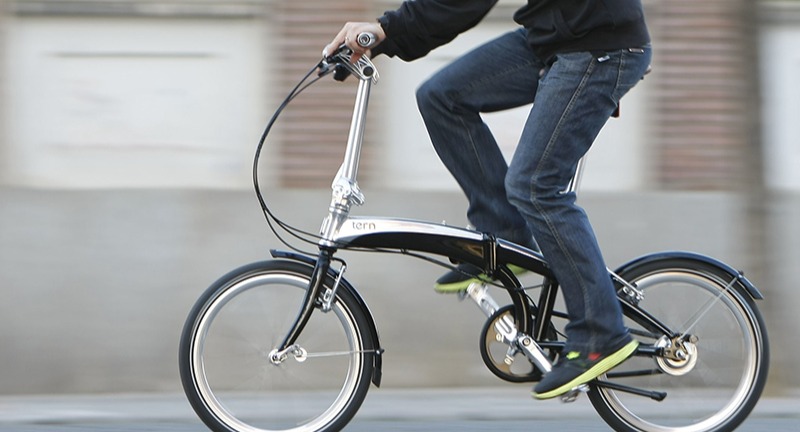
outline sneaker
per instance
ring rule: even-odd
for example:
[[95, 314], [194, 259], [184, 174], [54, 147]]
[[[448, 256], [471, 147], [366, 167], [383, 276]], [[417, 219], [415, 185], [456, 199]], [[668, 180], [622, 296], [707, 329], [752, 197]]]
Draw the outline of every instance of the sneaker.
[[[438, 279], [433, 287], [435, 291], [441, 293], [456, 293], [465, 291], [472, 283], [485, 281], [489, 281], [490, 279], [481, 268], [471, 264], [465, 263], [457, 265], [457, 270], [453, 270], [447, 273]], [[510, 263], [508, 267], [514, 275], [518, 275], [527, 272], [528, 270]]]
[[636, 350], [639, 341], [633, 340], [616, 351], [606, 355], [599, 353], [590, 353], [585, 356], [578, 352], [571, 352], [561, 358], [549, 373], [545, 374], [543, 378], [533, 389], [532, 396], [537, 399], [549, 399], [564, 394], [581, 385], [591, 381], [627, 360]]

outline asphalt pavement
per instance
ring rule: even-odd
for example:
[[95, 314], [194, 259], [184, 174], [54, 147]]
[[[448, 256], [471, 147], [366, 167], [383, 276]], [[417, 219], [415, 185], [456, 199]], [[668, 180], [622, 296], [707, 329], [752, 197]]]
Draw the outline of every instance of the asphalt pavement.
[[[516, 386], [498, 388], [432, 389], [372, 389], [361, 409], [346, 430], [358, 432], [375, 431], [534, 431], [605, 431], [610, 430], [594, 411], [585, 396], [574, 403], [566, 404], [559, 401], [535, 401], [530, 398], [526, 389]], [[9, 396], [0, 397], [0, 432], [22, 432], [89, 431], [122, 432], [158, 431], [173, 432], [201, 432], [207, 430], [194, 414], [183, 394], [132, 394]], [[800, 428], [800, 390], [781, 397], [764, 396], [747, 421], [740, 427], [739, 431], [797, 432]]]

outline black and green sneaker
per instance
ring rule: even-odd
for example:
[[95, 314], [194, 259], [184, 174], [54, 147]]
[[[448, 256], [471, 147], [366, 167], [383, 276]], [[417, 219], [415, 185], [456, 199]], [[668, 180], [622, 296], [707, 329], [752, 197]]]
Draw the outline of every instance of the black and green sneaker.
[[[485, 274], [482, 269], [474, 265], [466, 263], [462, 263], [457, 266], [457, 269], [451, 271], [445, 274], [437, 280], [434, 286], [434, 290], [439, 293], [456, 293], [466, 291], [470, 284], [477, 282], [485, 282], [490, 280], [489, 276]], [[521, 267], [509, 263], [508, 267], [516, 276], [529, 271]]]
[[535, 386], [532, 392], [532, 396], [537, 399], [548, 399], [562, 395], [579, 386], [591, 381], [622, 363], [635, 353], [639, 343], [633, 340], [617, 350], [607, 354], [597, 353], [587, 353], [571, 352], [560, 358], [551, 371], [544, 375], [543, 379]]

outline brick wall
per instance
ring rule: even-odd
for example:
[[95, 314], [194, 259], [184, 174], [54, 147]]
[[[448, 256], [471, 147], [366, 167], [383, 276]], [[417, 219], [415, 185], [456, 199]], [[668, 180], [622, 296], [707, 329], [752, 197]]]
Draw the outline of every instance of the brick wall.
[[[656, 113], [653, 118], [657, 123], [655, 131], [658, 163], [657, 182], [661, 188], [675, 190], [736, 190], [741, 188], [754, 167], [748, 165], [748, 152], [754, 136], [752, 118], [758, 114], [750, 106], [754, 103], [753, 90], [757, 85], [752, 66], [758, 59], [751, 47], [755, 31], [746, 31], [748, 0], [668, 0], [652, 6], [656, 12], [648, 16], [656, 43], [655, 58], [657, 89], [655, 97]], [[755, 22], [755, 17], [751, 15], [748, 21]]]
[[[355, 93], [356, 80], [351, 77], [344, 83], [338, 83], [327, 77], [293, 102], [280, 121], [281, 150], [280, 182], [282, 186], [295, 187], [328, 187], [342, 159], [347, 138]], [[280, 91], [274, 93], [283, 97], [320, 58], [321, 50], [338, 32], [346, 21], [373, 20], [370, 1], [362, 0], [302, 0], [280, 0], [278, 8], [277, 26], [280, 36]], [[361, 164], [368, 164], [368, 158], [364, 157]]]

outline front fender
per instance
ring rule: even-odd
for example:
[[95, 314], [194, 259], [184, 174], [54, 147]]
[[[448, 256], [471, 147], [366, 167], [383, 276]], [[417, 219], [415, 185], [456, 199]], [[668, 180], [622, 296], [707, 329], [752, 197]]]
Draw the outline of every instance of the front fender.
[[[374, 360], [374, 370], [372, 378], [372, 382], [376, 387], [380, 387], [382, 372], [382, 356], [383, 350], [380, 343], [376, 325], [372, 313], [360, 294], [355, 289], [345, 278], [342, 278], [338, 289], [343, 289], [349, 292], [356, 301], [364, 314], [370, 326], [371, 333], [373, 336], [373, 345], [376, 351], [376, 355], [372, 356]], [[293, 252], [277, 250], [274, 249], [270, 251], [273, 258], [282, 258], [297, 261], [308, 265], [313, 268], [317, 260], [313, 257]], [[335, 279], [339, 277], [339, 272], [332, 268], [329, 268], [329, 275]]]
[[746, 278], [742, 272], [718, 260], [708, 256], [696, 253], [683, 251], [667, 251], [642, 256], [620, 266], [614, 273], [621, 275], [635, 267], [642, 265], [648, 265], [655, 262], [673, 260], [677, 259], [700, 264], [713, 266], [725, 274], [737, 279], [740, 284], [753, 299], [760, 300], [764, 298], [762, 292]]

